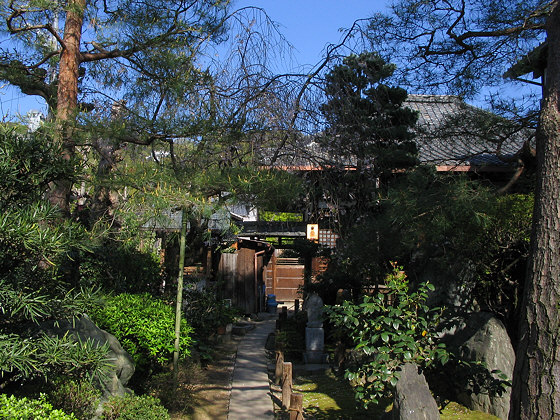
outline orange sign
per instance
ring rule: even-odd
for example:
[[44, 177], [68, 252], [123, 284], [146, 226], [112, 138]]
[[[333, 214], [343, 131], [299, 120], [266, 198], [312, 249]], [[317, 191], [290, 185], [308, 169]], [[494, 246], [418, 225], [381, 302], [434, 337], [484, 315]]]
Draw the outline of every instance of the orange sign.
[[318, 241], [319, 237], [319, 228], [318, 224], [308, 224], [307, 227], [307, 239], [311, 241]]

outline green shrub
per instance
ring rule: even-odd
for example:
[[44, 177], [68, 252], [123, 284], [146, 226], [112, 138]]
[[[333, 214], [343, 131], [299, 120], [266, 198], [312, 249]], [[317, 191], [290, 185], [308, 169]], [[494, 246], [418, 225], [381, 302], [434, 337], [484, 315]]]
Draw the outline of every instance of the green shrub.
[[[142, 367], [154, 365], [163, 366], [170, 362], [174, 351], [175, 329], [175, 312], [174, 307], [159, 299], [153, 297], [147, 294], [122, 294], [107, 298], [106, 304], [93, 313], [92, 317], [97, 325], [114, 335], [120, 342], [123, 347], [132, 357], [136, 363]], [[191, 336], [192, 329], [185, 320], [181, 322], [180, 357], [184, 358], [189, 355], [189, 347], [192, 341]]]
[[123, 397], [112, 397], [104, 406], [102, 419], [107, 420], [164, 420], [170, 418], [166, 409], [162, 406], [157, 398], [148, 395], [140, 396], [127, 395]]
[[83, 420], [88, 420], [92, 418], [99, 402], [101, 392], [95, 388], [91, 382], [87, 381], [78, 381], [66, 378], [59, 378], [53, 382], [53, 388], [49, 395], [49, 400], [55, 408], [59, 409], [67, 413], [73, 413], [76, 418]]
[[449, 357], [444, 345], [437, 343], [437, 324], [441, 312], [436, 308], [429, 308], [426, 304], [429, 290], [433, 290], [433, 286], [428, 283], [419, 285], [416, 291], [410, 292], [405, 273], [393, 263], [393, 272], [386, 277], [387, 294], [379, 293], [372, 296], [364, 296], [362, 303], [356, 304], [346, 301], [340, 306], [327, 307], [326, 311], [333, 323], [350, 336], [356, 349], [363, 353], [365, 357], [360, 365], [346, 370], [345, 376], [354, 386], [356, 397], [366, 409], [369, 404], [376, 404], [383, 398], [390, 396], [398, 380], [398, 368], [405, 363], [414, 363], [425, 368], [436, 362], [446, 363]]
[[184, 301], [186, 303], [185, 310], [185, 316], [189, 323], [193, 328], [196, 341], [197, 349], [204, 358], [204, 350], [209, 342], [209, 338], [216, 333], [217, 329], [233, 322], [235, 318], [241, 314], [240, 310], [225, 304], [224, 300], [218, 297], [215, 290], [207, 289], [201, 291], [195, 289], [185, 290]]
[[0, 418], [7, 419], [30, 420], [40, 419], [43, 420], [76, 420], [75, 416], [71, 414], [67, 414], [60, 410], [54, 409], [50, 403], [46, 401], [46, 396], [42, 393], [39, 399], [18, 398], [13, 395], [9, 397], [4, 394], [0, 394]]
[[264, 211], [259, 211], [259, 217], [261, 221], [285, 222], [303, 222], [303, 215], [300, 213], [280, 212], [266, 211], [262, 210]]
[[511, 194], [498, 197], [492, 215], [492, 223], [484, 232], [485, 238], [484, 247], [480, 247], [474, 260], [475, 277], [476, 284], [471, 295], [472, 299], [484, 310], [493, 313], [503, 321], [514, 343], [518, 333], [518, 317], [520, 300], [526, 273], [526, 267], [530, 249], [530, 238], [534, 200], [533, 195]]
[[156, 292], [161, 286], [161, 267], [158, 257], [154, 253], [140, 251], [132, 244], [123, 244], [114, 240], [106, 239], [98, 246], [89, 252], [82, 252], [80, 259], [80, 285], [102, 287], [115, 293], [129, 293]]

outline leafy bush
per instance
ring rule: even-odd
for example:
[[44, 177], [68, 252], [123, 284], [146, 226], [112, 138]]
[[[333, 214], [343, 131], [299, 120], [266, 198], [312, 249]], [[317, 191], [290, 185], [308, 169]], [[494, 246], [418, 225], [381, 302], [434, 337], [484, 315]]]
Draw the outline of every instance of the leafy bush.
[[100, 287], [116, 293], [128, 293], [157, 292], [161, 285], [161, 269], [159, 259], [154, 253], [140, 251], [132, 244], [122, 243], [108, 239], [90, 252], [83, 252], [80, 258], [80, 285]]
[[209, 337], [216, 333], [217, 329], [233, 322], [236, 317], [240, 315], [240, 311], [233, 307], [226, 305], [223, 299], [219, 299], [215, 290], [207, 289], [201, 291], [194, 289], [190, 290], [185, 290], [184, 298], [185, 306], [185, 316], [193, 328], [197, 342], [202, 343], [208, 342]]
[[43, 420], [76, 420], [75, 416], [71, 414], [67, 414], [60, 410], [54, 409], [50, 403], [46, 401], [46, 396], [42, 393], [39, 399], [17, 398], [13, 395], [9, 397], [4, 394], [0, 394], [0, 418], [7, 419], [30, 420], [40, 419]]
[[168, 412], [160, 403], [158, 399], [148, 395], [140, 396], [127, 395], [123, 397], [112, 397], [104, 406], [102, 419], [107, 420], [164, 420], [170, 418]]
[[[159, 299], [155, 298], [148, 294], [130, 294], [126, 293], [107, 298], [105, 305], [91, 315], [98, 327], [105, 329], [116, 337], [124, 348], [140, 366], [149, 366], [154, 365], [163, 366], [171, 360], [174, 351], [175, 329], [175, 314], [174, 307]], [[189, 355], [189, 347], [192, 341], [191, 336], [192, 329], [183, 318], [181, 325], [180, 354], [182, 359]]]
[[91, 382], [83, 380], [79, 381], [69, 378], [59, 378], [53, 382], [52, 390], [49, 393], [49, 400], [55, 408], [59, 409], [67, 413], [71, 413], [80, 420], [88, 420], [92, 418], [98, 405], [101, 394], [99, 390], [95, 388]]
[[345, 376], [354, 385], [356, 397], [366, 408], [370, 404], [377, 404], [382, 397], [389, 397], [398, 380], [398, 368], [405, 363], [414, 363], [425, 368], [437, 361], [445, 364], [449, 357], [444, 344], [437, 344], [436, 331], [440, 310], [436, 308], [429, 308], [426, 304], [428, 292], [434, 288], [428, 283], [420, 285], [416, 291], [410, 293], [408, 282], [402, 268], [393, 263], [393, 272], [386, 277], [387, 294], [379, 292], [372, 296], [364, 295], [362, 303], [356, 304], [346, 301], [340, 306], [334, 306], [326, 308], [327, 313], [334, 324], [348, 334], [354, 343], [355, 349], [365, 354], [365, 361], [360, 365], [346, 370]]

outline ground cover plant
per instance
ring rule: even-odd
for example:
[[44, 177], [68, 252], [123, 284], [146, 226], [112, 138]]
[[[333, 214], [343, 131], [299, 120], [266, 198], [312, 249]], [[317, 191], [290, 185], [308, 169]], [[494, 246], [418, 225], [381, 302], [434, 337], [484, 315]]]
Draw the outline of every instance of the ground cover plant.
[[367, 409], [356, 404], [353, 390], [349, 383], [342, 378], [335, 375], [331, 372], [322, 374], [297, 375], [294, 379], [293, 391], [299, 393], [303, 393], [303, 405], [307, 418], [314, 419], [336, 419], [362, 420], [378, 418], [385, 412], [385, 407], [380, 404]]
[[139, 396], [129, 395], [118, 397], [112, 397], [108, 402], [104, 404], [102, 419], [105, 420], [169, 420], [169, 415], [166, 409], [162, 406], [157, 398], [147, 395]]
[[450, 402], [441, 410], [440, 417], [441, 420], [496, 420], [499, 418], [490, 414], [471, 410], [459, 404], [454, 402]]
[[93, 417], [100, 401], [101, 393], [92, 383], [86, 380], [78, 380], [60, 377], [54, 380], [48, 395], [48, 400], [54, 407], [67, 413], [71, 413], [77, 418], [81, 420], [89, 420]]
[[[357, 404], [354, 395], [354, 391], [348, 382], [333, 372], [329, 371], [323, 374], [299, 374], [294, 377], [293, 391], [303, 394], [303, 405], [306, 418], [317, 420], [325, 419], [360, 420], [381, 419], [388, 415], [392, 408], [392, 404], [390, 400], [374, 404], [366, 410], [363, 406]], [[488, 413], [471, 410], [455, 402], [447, 402], [440, 410], [440, 419], [445, 420], [495, 420], [498, 418]]]

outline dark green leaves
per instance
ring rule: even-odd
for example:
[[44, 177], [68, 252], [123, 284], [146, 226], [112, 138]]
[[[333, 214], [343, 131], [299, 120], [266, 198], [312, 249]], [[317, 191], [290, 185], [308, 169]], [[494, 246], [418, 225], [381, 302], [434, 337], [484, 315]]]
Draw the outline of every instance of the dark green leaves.
[[445, 364], [449, 357], [443, 344], [436, 344], [436, 328], [440, 313], [439, 309], [427, 307], [426, 300], [429, 292], [435, 289], [430, 283], [421, 284], [414, 292], [409, 290], [408, 282], [402, 268], [393, 264], [393, 272], [386, 277], [387, 292], [364, 296], [361, 304], [353, 304], [347, 300], [340, 306], [329, 307], [327, 311], [332, 322], [347, 333], [354, 342], [355, 350], [362, 352], [365, 360], [360, 366], [346, 371], [346, 376], [355, 387], [357, 399], [365, 406], [390, 395], [398, 380], [398, 368], [404, 363], [413, 363], [426, 367], [437, 361]]

